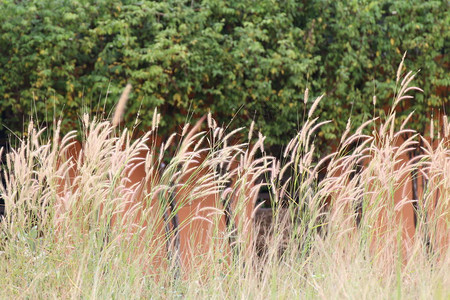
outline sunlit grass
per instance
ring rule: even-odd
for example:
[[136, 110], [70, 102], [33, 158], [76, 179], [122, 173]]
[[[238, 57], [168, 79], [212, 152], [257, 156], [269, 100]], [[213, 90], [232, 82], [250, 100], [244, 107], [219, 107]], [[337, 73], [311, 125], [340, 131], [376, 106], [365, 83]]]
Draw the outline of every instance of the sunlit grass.
[[[264, 152], [264, 136], [251, 128], [246, 142], [237, 139], [239, 131], [225, 132], [209, 115], [203, 131], [202, 120], [191, 128], [187, 126], [162, 144], [156, 142], [159, 115], [155, 111], [152, 131], [132, 141], [132, 133], [117, 128], [118, 122], [99, 121], [84, 117], [82, 150], [72, 157], [69, 153], [74, 146], [75, 131], [61, 138], [57, 127], [49, 140], [42, 138], [45, 129], [39, 131], [32, 122], [18, 147], [7, 154], [3, 169], [6, 182], [0, 189], [6, 204], [6, 216], [1, 225], [0, 273], [2, 298], [206, 298], [246, 299], [351, 298], [358, 299], [421, 298], [446, 299], [450, 296], [449, 214], [450, 188], [450, 158], [448, 117], [444, 116], [440, 138], [432, 145], [407, 128], [407, 121], [397, 125], [395, 107], [413, 88], [408, 86], [414, 75], [409, 74], [404, 78], [396, 77], [399, 88], [389, 114], [381, 120], [370, 120], [351, 134], [349, 125], [336, 151], [317, 162], [314, 136], [322, 124], [312, 117], [321, 97], [314, 103], [302, 128], [286, 147], [282, 157], [276, 159]], [[409, 198], [395, 202], [395, 193], [404, 189], [408, 176], [419, 171], [426, 184], [419, 190], [415, 233], [411, 238], [403, 226], [402, 209], [412, 206]], [[274, 217], [269, 235], [260, 238], [253, 217], [256, 198], [262, 185], [269, 187]], [[409, 162], [403, 159], [422, 140], [424, 154]], [[139, 167], [145, 171], [141, 181], [134, 182], [128, 180]], [[195, 222], [207, 224], [208, 232], [188, 229]], [[257, 249], [256, 242], [264, 238], [265, 249]], [[201, 205], [209, 199], [213, 199], [209, 208]], [[183, 209], [195, 206], [188, 214]], [[187, 239], [182, 233], [186, 231], [191, 233]], [[325, 172], [319, 181], [319, 172]]]

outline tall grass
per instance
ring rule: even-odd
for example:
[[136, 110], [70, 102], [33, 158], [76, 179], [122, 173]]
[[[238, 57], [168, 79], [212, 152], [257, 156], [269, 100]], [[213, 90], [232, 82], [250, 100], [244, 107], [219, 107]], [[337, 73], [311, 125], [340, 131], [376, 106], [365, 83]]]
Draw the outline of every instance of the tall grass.
[[[58, 125], [49, 140], [41, 138], [46, 129], [39, 129], [31, 122], [18, 147], [7, 154], [4, 169], [5, 184], [0, 185], [1, 194], [6, 204], [6, 217], [1, 223], [0, 277], [2, 281], [0, 292], [2, 298], [236, 298], [248, 299], [285, 298], [428, 298], [447, 299], [450, 295], [449, 211], [450, 189], [449, 117], [444, 116], [439, 138], [432, 143], [407, 128], [408, 119], [401, 123], [396, 118], [397, 104], [411, 97], [407, 93], [418, 88], [408, 86], [415, 76], [411, 73], [400, 79], [400, 71], [397, 76], [398, 86], [391, 109], [385, 116], [368, 121], [351, 134], [351, 120], [335, 152], [317, 161], [314, 137], [321, 125], [313, 115], [322, 98], [315, 100], [302, 128], [286, 147], [281, 158], [271, 157], [264, 152], [264, 136], [251, 128], [246, 142], [239, 142], [240, 129], [227, 133], [209, 114], [204, 131], [203, 119], [190, 129], [188, 124], [162, 144], [157, 143], [158, 113], [154, 113], [152, 130], [133, 141], [131, 132], [118, 129], [119, 117], [113, 123], [83, 118], [82, 147], [76, 156], [72, 155], [77, 133], [72, 132], [60, 138]], [[273, 220], [269, 234], [263, 237], [256, 235], [255, 203], [260, 187], [267, 185], [271, 196]], [[411, 174], [416, 174], [425, 182], [414, 200], [405, 187], [411, 180]], [[405, 228], [404, 211], [411, 208], [415, 204], [416, 227]], [[410, 160], [404, 158], [422, 144], [424, 153]], [[138, 170], [144, 170], [141, 180], [129, 181]], [[395, 201], [397, 193], [403, 194], [405, 200]], [[265, 246], [261, 250], [256, 246], [263, 238]]]

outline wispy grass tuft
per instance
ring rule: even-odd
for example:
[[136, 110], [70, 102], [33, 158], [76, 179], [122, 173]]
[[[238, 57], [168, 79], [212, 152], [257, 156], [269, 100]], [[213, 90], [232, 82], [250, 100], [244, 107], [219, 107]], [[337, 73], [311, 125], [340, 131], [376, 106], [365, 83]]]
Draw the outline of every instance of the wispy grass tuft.
[[[382, 118], [373, 118], [351, 133], [351, 119], [336, 151], [318, 160], [314, 141], [318, 130], [326, 123], [312, 117], [323, 96], [318, 97], [305, 115], [304, 125], [285, 148], [282, 157], [276, 158], [265, 153], [263, 134], [256, 132], [252, 123], [246, 142], [240, 140], [242, 128], [227, 133], [210, 115], [159, 143], [157, 136], [160, 115], [154, 111], [152, 130], [139, 138], [132, 140], [133, 132], [118, 128], [130, 88], [126, 90], [112, 122], [83, 117], [82, 142], [75, 141], [77, 133], [72, 131], [60, 139], [59, 124], [48, 139], [43, 138], [44, 129], [38, 129], [32, 121], [17, 147], [7, 154], [3, 169], [5, 183], [0, 185], [0, 193], [6, 204], [6, 217], [0, 224], [0, 277], [2, 281], [0, 297], [47, 298], [242, 298], [246, 299], [287, 298], [428, 298], [445, 299], [450, 296], [449, 210], [450, 192], [450, 128], [447, 116], [443, 116], [442, 127], [430, 129], [439, 132], [438, 139], [430, 140], [409, 129], [407, 123], [413, 114], [399, 126], [395, 111], [400, 102], [413, 97], [407, 93], [421, 90], [410, 85], [415, 75], [410, 72], [403, 77], [401, 64], [396, 79], [398, 86], [389, 114]], [[259, 231], [257, 198], [262, 186], [269, 191], [271, 206], [270, 225]]]

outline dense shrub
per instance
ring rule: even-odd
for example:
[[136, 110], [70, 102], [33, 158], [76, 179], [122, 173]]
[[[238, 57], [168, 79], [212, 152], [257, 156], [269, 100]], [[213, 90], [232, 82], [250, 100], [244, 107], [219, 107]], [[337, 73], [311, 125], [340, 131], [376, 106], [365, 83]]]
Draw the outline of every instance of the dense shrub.
[[[378, 94], [377, 115], [389, 104], [395, 85], [390, 79], [404, 52], [408, 51], [405, 62], [409, 69], [421, 69], [416, 84], [424, 88], [424, 94], [403, 106], [404, 114], [417, 110], [416, 129], [421, 130], [429, 121], [432, 109], [438, 110], [448, 105], [448, 58], [444, 50], [449, 48], [448, 5], [447, 1], [333, 1], [329, 0], [303, 1], [243, 0], [225, 1], [210, 0], [200, 1], [119, 1], [99, 0], [95, 1], [39, 0], [17, 1], [6, 0], [1, 4], [0, 25], [0, 105], [1, 123], [17, 131], [22, 130], [22, 123], [32, 114], [37, 114], [40, 120], [49, 121], [64, 112], [66, 127], [72, 127], [84, 110], [109, 112], [125, 83], [130, 82], [134, 87], [125, 120], [133, 125], [137, 112], [141, 108], [142, 128], [148, 127], [152, 121], [149, 112], [157, 105], [166, 117], [164, 126], [167, 133], [184, 120], [186, 111], [203, 114], [210, 109], [219, 121], [225, 123], [235, 116], [234, 126], [247, 124], [252, 118], [267, 136], [269, 144], [282, 144], [303, 123], [303, 113], [312, 105], [310, 100], [304, 108], [303, 90], [310, 88], [310, 99], [320, 91], [326, 91], [326, 96], [317, 111], [321, 119], [333, 119], [333, 123], [323, 126], [319, 135], [322, 141], [334, 140], [351, 115], [356, 126], [373, 114], [372, 95]], [[439, 96], [437, 86], [445, 89]]]

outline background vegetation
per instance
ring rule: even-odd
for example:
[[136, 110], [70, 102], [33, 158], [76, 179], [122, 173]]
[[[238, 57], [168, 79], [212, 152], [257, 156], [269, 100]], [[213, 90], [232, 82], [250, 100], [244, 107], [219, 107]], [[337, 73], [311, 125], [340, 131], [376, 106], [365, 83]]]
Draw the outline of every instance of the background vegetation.
[[[140, 128], [148, 129], [152, 122], [150, 114], [156, 106], [165, 117], [160, 133], [170, 133], [177, 124], [183, 123], [187, 112], [201, 115], [211, 110], [220, 124], [226, 124], [234, 117], [233, 126], [248, 125], [252, 119], [266, 136], [268, 145], [284, 145], [303, 123], [302, 116], [312, 103], [304, 105], [303, 92], [308, 87], [312, 96], [327, 92], [316, 113], [321, 119], [334, 121], [322, 127], [319, 136], [322, 144], [334, 139], [345, 127], [348, 117], [352, 116], [354, 127], [374, 113], [372, 98], [376, 93], [378, 97], [377, 111], [387, 106], [396, 83], [390, 79], [404, 52], [409, 51], [404, 64], [411, 70], [422, 69], [415, 82], [425, 90], [412, 101], [402, 104], [399, 122], [412, 110], [416, 110], [414, 128], [423, 131], [432, 113], [448, 106], [448, 71], [449, 27], [448, 1], [333, 1], [329, 0], [301, 1], [250, 0], [228, 1], [207, 0], [201, 1], [133, 1], [3, 0], [0, 5], [0, 123], [16, 132], [23, 132], [23, 121], [36, 114], [40, 121], [51, 122], [55, 116], [64, 115], [63, 131], [74, 127], [83, 111], [109, 113], [126, 82], [134, 86], [125, 121], [131, 126], [139, 110], [144, 115]], [[1, 127], [2, 136], [7, 132], [6, 127]]]

